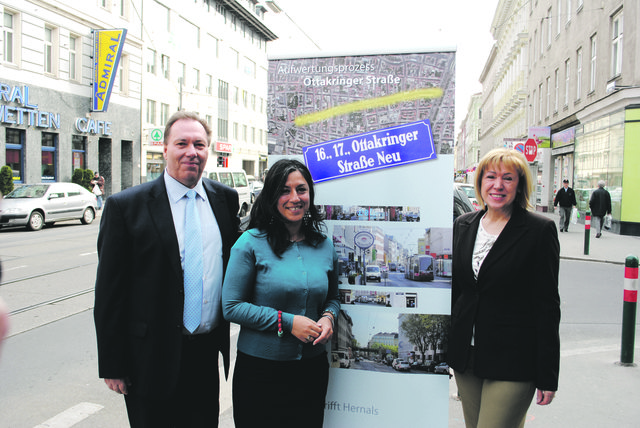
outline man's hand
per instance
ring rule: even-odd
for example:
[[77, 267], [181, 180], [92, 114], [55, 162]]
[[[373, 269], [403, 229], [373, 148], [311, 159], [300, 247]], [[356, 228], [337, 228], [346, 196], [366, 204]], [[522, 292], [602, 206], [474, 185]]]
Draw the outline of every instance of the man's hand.
[[106, 384], [109, 388], [110, 389], [117, 393], [127, 395], [128, 393], [128, 386], [130, 383], [124, 379], [104, 379]]

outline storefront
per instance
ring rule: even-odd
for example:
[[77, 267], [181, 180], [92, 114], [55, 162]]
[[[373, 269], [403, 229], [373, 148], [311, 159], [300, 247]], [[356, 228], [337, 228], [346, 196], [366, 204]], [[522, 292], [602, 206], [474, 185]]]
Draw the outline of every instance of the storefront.
[[4, 150], [0, 150], [0, 165], [8, 165], [12, 168], [14, 183], [21, 184], [44, 182], [69, 182], [76, 168], [89, 169], [99, 172], [105, 179], [105, 190], [107, 195], [140, 183], [140, 110], [111, 103], [107, 113], [90, 113], [91, 98], [19, 82], [3, 80], [0, 84], [0, 143], [4, 143]]

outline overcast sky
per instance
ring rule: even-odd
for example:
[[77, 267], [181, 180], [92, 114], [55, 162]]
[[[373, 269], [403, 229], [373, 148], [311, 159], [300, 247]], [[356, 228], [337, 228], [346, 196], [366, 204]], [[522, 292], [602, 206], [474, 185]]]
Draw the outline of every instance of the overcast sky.
[[[452, 0], [446, 1], [417, 0], [275, 0], [287, 14], [323, 51], [336, 52], [371, 50], [405, 50], [413, 48], [456, 48], [456, 137], [460, 130], [459, 126], [466, 113], [471, 95], [483, 89], [478, 81], [493, 43], [490, 29], [498, 0], [479, 1], [475, 0]], [[270, 54], [282, 55], [301, 52], [293, 40], [282, 39], [273, 43], [268, 50]]]

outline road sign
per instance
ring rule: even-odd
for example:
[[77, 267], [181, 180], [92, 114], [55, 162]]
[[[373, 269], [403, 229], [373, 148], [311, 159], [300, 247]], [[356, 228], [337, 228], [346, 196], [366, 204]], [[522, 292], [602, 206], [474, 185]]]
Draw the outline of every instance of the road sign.
[[531, 138], [526, 141], [524, 148], [524, 153], [527, 160], [527, 161], [532, 162], [534, 161], [537, 155], [537, 145], [536, 141], [532, 138]]

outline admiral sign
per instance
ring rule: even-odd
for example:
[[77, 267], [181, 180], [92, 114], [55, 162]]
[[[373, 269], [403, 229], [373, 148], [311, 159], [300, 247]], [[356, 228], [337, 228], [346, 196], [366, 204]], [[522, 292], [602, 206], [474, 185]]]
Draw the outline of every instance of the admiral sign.
[[110, 30], [94, 30], [94, 54], [93, 59], [94, 73], [92, 105], [92, 111], [99, 112], [106, 112], [107, 110], [111, 93], [122, 51], [127, 31], [126, 29], [114, 29]]

